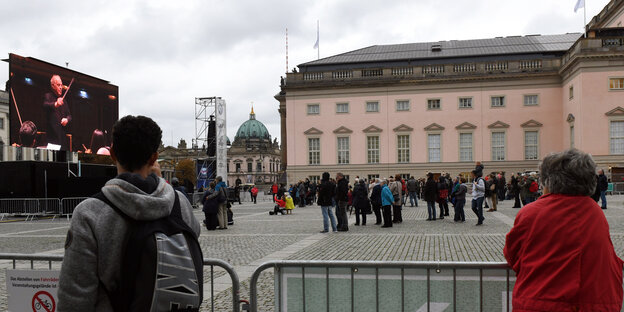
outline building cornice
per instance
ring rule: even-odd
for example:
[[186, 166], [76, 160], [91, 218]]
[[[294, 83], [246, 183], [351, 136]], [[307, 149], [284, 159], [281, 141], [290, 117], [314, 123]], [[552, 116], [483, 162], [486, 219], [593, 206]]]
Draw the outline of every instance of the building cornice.
[[365, 133], [380, 133], [384, 130], [380, 128], [373, 125], [370, 126], [362, 130]]
[[497, 121], [489, 125], [488, 126], [489, 129], [506, 129], [510, 127], [510, 125], [505, 123], [501, 121]]
[[543, 125], [543, 124], [535, 120], [532, 119], [528, 121], [521, 124], [521, 127], [524, 128], [531, 128], [542, 127]]

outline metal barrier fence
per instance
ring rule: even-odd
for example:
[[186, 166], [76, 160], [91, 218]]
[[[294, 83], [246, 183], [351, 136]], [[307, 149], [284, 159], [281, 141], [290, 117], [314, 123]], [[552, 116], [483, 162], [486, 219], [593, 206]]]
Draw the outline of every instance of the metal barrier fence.
[[609, 184], [612, 184], [612, 190], [610, 191], [611, 195], [619, 195], [624, 194], [624, 183], [620, 182], [616, 182], [612, 183]]
[[89, 197], [72, 197], [70, 198], [64, 198], [61, 200], [61, 204], [62, 210], [60, 214], [60, 216], [66, 216], [69, 221], [70, 216], [72, 215], [74, 210], [78, 204], [79, 204], [84, 200], [88, 198]]
[[[497, 304], [499, 299], [502, 307], [487, 306], [485, 310], [511, 311], [511, 292], [516, 274], [504, 263], [476, 262], [402, 262], [368, 261], [271, 261], [263, 264], [255, 270], [250, 281], [250, 312], [258, 312], [258, 282], [260, 273], [273, 267], [275, 276], [276, 301], [275, 311], [294, 310], [300, 311], [315, 310], [333, 310], [342, 303], [341, 311], [395, 311], [416, 310], [420, 311], [443, 310], [452, 305], [452, 311], [456, 311], [458, 306], [472, 311], [484, 311], [484, 300], [488, 305]], [[432, 296], [440, 300], [438, 292], [450, 290], [452, 287], [452, 293], [446, 299], [451, 301], [442, 309], [439, 302], [432, 302]], [[473, 287], [466, 287], [467, 280], [473, 284], [478, 283], [478, 302], [474, 297], [464, 298], [475, 294]], [[497, 282], [495, 289], [503, 289], [502, 294], [492, 290], [492, 281]], [[391, 292], [391, 296], [398, 292], [401, 298], [388, 298], [387, 292]], [[382, 279], [380, 272], [388, 272], [393, 270], [395, 274], [385, 275]], [[366, 291], [366, 287], [375, 296], [365, 296]], [[348, 288], [348, 294], [335, 294]], [[284, 290], [295, 294], [283, 295]], [[471, 308], [466, 306], [466, 302], [475, 305]], [[499, 298], [492, 298], [492, 292]], [[330, 298], [333, 293], [333, 303]], [[485, 292], [484, 285], [488, 288]]]
[[[233, 266], [226, 262], [218, 259], [203, 258], [203, 266], [210, 266], [210, 302], [210, 311], [215, 311], [214, 300], [215, 302], [214, 283], [215, 276], [214, 268], [219, 267], [225, 270], [229, 274], [232, 281], [232, 311], [236, 312], [240, 312], [240, 282], [237, 274], [234, 270]], [[17, 269], [17, 261], [30, 261], [30, 268], [34, 269], [35, 262], [48, 262], [48, 269], [52, 271], [52, 262], [62, 262], [63, 258], [63, 255], [40, 254], [22, 254], [0, 253], [0, 260], [11, 260], [13, 269]]]
[[10, 198], [6, 199], [0, 199], [0, 220], [4, 219], [7, 216], [26, 216], [26, 220], [33, 219], [38, 216], [53, 215], [58, 215], [60, 211], [61, 201], [55, 198], [52, 199], [48, 198]]

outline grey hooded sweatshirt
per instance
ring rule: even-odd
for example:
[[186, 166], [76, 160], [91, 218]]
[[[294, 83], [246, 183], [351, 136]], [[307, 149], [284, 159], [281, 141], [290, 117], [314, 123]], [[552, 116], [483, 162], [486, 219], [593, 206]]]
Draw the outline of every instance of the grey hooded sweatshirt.
[[[65, 253], [60, 276], [58, 295], [59, 300], [57, 311], [113, 311], [105, 289], [115, 290], [120, 279], [120, 267], [124, 239], [128, 226], [127, 221], [113, 209], [98, 199], [90, 198], [79, 204], [74, 211], [65, 246]], [[124, 173], [106, 183], [102, 191], [108, 199], [128, 216], [137, 220], [155, 220], [169, 215], [173, 207], [175, 197], [174, 189], [163, 179], [152, 174], [145, 179], [135, 174]], [[184, 194], [178, 192], [183, 219], [199, 237], [200, 225], [194, 216], [191, 205]]]

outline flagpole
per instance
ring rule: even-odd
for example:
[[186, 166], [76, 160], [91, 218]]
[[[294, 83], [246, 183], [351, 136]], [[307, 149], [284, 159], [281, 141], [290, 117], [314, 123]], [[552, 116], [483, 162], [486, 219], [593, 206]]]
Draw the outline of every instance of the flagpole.
[[586, 18], [586, 5], [585, 2], [583, 6], [584, 10], [584, 23], [583, 27], [584, 31], [584, 38], [587, 38], [587, 30], [586, 25], [587, 27]]
[[319, 24], [319, 20], [317, 20], [317, 40], [318, 44], [317, 49], [317, 60], [320, 59], [320, 39]]

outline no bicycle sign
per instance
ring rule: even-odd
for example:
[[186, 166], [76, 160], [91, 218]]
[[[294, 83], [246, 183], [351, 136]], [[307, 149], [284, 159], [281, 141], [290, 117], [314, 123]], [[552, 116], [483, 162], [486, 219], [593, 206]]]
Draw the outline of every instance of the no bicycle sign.
[[8, 299], [8, 311], [16, 312], [20, 311], [47, 312], [55, 312], [56, 310], [58, 283], [60, 271], [48, 270], [6, 270], [7, 274], [6, 278]]

